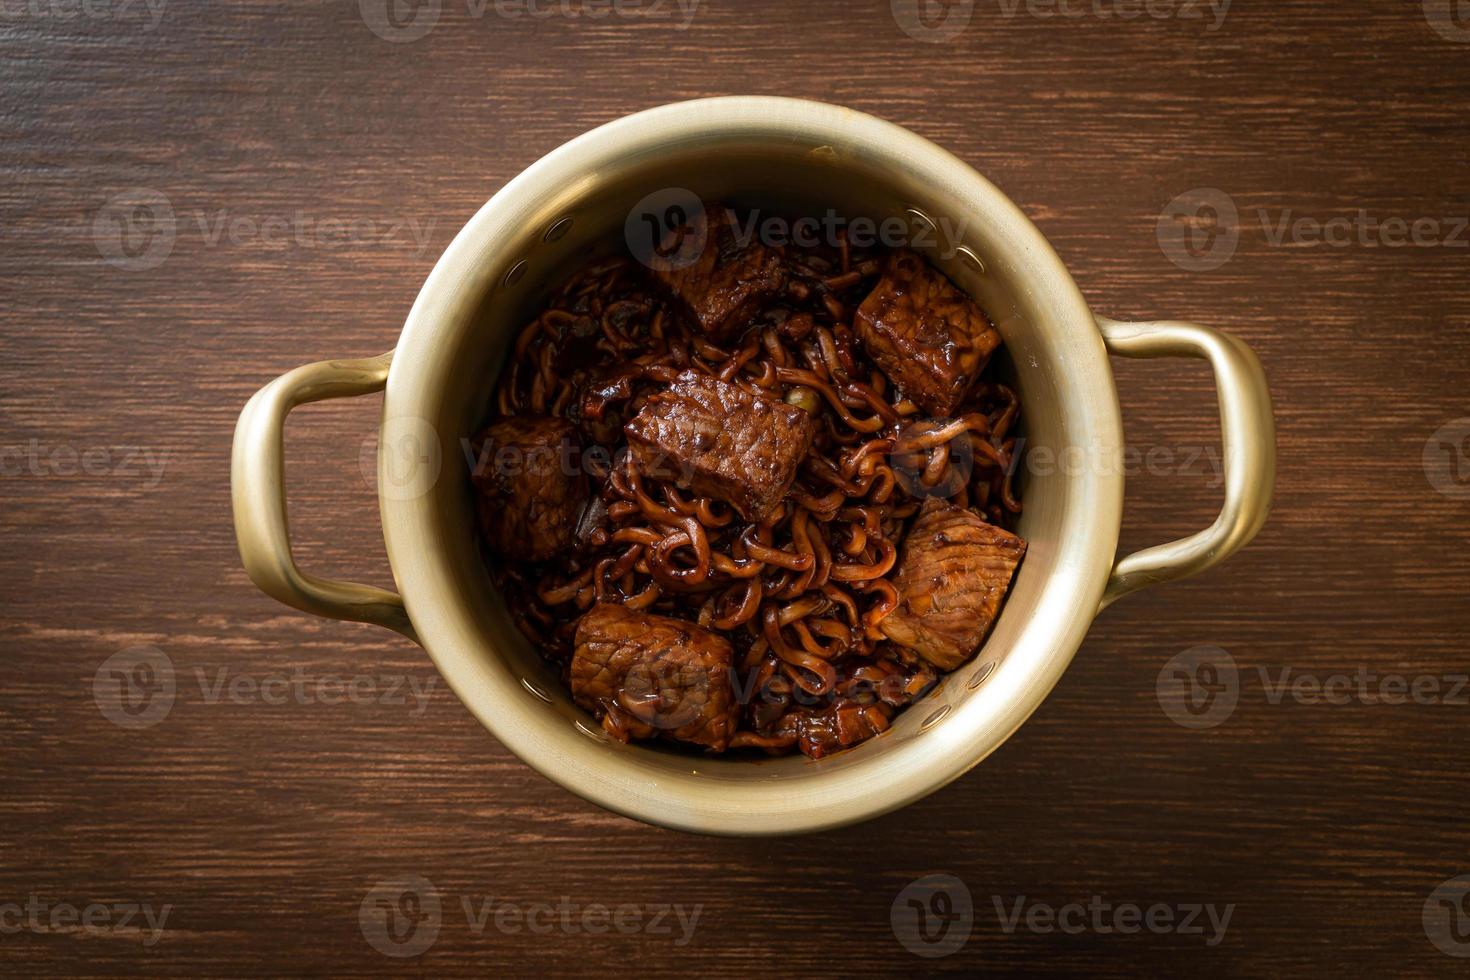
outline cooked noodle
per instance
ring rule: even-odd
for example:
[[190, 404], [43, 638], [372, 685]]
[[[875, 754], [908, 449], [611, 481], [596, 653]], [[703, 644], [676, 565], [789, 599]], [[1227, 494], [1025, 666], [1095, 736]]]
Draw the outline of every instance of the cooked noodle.
[[[833, 704], [881, 732], [899, 709], [935, 680], [932, 668], [884, 640], [877, 626], [900, 602], [890, 578], [905, 526], [927, 497], [940, 496], [975, 510], [992, 523], [1009, 527], [1021, 508], [1012, 485], [1019, 405], [1012, 389], [982, 375], [953, 419], [928, 419], [867, 360], [853, 337], [852, 314], [878, 277], [881, 255], [848, 247], [844, 239], [835, 247], [784, 251], [792, 277], [783, 300], [770, 306], [737, 346], [724, 348], [697, 334], [650, 283], [645, 269], [624, 257], [595, 261], [572, 276], [517, 336], [493, 401], [498, 416], [551, 415], [568, 419], [604, 452], [586, 451], [580, 461], [595, 490], [577, 532], [578, 546], [544, 564], [520, 564], [492, 559], [493, 573], [521, 629], [556, 666], [566, 669], [577, 616], [597, 602], [686, 619], [724, 634], [736, 646], [738, 682], [746, 691], [732, 747], [790, 752], [797, 737], [778, 723], [785, 712]], [[622, 426], [648, 397], [688, 369], [772, 394], [815, 415], [819, 431], [787, 497], [761, 522], [745, 522], [729, 505], [682, 491], [667, 472], [641, 472], [626, 449]]]

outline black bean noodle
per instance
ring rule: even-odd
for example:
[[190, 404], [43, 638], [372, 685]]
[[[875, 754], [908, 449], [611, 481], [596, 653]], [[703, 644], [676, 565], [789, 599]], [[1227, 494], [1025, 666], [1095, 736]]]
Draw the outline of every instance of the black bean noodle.
[[[744, 337], [725, 348], [702, 336], [670, 306], [639, 263], [623, 256], [596, 260], [571, 276], [516, 338], [494, 396], [498, 416], [549, 415], [572, 421], [592, 449], [581, 458], [595, 490], [578, 528], [576, 549], [534, 565], [491, 560], [492, 571], [520, 628], [551, 663], [566, 670], [577, 616], [598, 602], [690, 620], [725, 635], [736, 647], [741, 683], [763, 696], [745, 698], [731, 747], [790, 752], [797, 739], [781, 716], [825, 704], [853, 714], [876, 733], [936, 679], [932, 668], [884, 639], [877, 626], [900, 601], [889, 578], [905, 526], [926, 498], [938, 496], [972, 508], [994, 524], [1010, 526], [1021, 509], [1012, 485], [1019, 404], [1014, 390], [983, 375], [952, 419], [931, 420], [898, 393], [855, 343], [852, 314], [880, 275], [881, 252], [851, 248], [842, 237], [832, 247], [782, 249], [791, 275], [783, 297], [767, 307]], [[638, 472], [621, 429], [646, 398], [687, 369], [771, 393], [815, 416], [819, 431], [788, 495], [763, 521], [745, 522], [725, 503], [693, 496], [659, 474]]]

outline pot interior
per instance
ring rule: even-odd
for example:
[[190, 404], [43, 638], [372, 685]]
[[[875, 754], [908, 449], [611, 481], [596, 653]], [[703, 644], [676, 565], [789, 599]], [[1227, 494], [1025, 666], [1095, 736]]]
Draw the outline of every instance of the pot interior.
[[[400, 502], [383, 502], [391, 555], [413, 619], [422, 626], [448, 603], [466, 626], [449, 641], [425, 636], [426, 645], [460, 696], [504, 740], [520, 738], [519, 754], [542, 771], [617, 809], [648, 817], [641, 804], [587, 789], [608, 772], [635, 796], [642, 791], [673, 808], [664, 823], [709, 830], [709, 820], [678, 817], [686, 781], [780, 784], [783, 792], [852, 778], [866, 768], [876, 792], [894, 768], [963, 753], [965, 765], [943, 765], [951, 779], [1000, 743], [1049, 690], [1091, 620], [1116, 543], [1120, 491], [1100, 492], [1100, 474], [1023, 465], [1016, 482], [1025, 507], [1017, 530], [1030, 544], [1008, 600], [980, 653], [898, 717], [889, 731], [827, 759], [701, 756], [651, 743], [624, 745], [607, 739], [513, 625], [480, 555], [473, 516], [467, 444], [488, 417], [491, 393], [509, 345], [561, 279], [594, 255], [624, 248], [629, 213], [652, 195], [662, 202], [677, 188], [703, 200], [756, 208], [762, 216], [837, 215], [896, 220], [913, 246], [980, 302], [1005, 339], [1005, 352], [992, 369], [1020, 392], [1026, 453], [1055, 460], [1065, 447], [1116, 442], [1116, 398], [1097, 332], [1073, 284], [1038, 234], [1001, 195], [977, 196], [978, 177], [939, 149], [875, 120], [926, 150], [922, 158], [867, 140], [804, 136], [761, 121], [757, 112], [746, 124], [659, 140], [628, 137], [614, 160], [596, 131], [558, 150], [509, 184], [457, 238], [421, 295], [393, 369], [385, 408], [385, 424], [408, 412], [430, 422], [440, 439], [444, 471], [411, 506], [416, 510], [422, 554], [405, 556], [391, 525]], [[431, 601], [415, 590], [401, 566], [429, 562], [441, 587]], [[1010, 699], [1023, 706], [975, 707], [987, 698]], [[569, 777], [562, 765], [579, 767], [587, 778]], [[1032, 631], [1030, 650], [1020, 653], [1026, 631]]]

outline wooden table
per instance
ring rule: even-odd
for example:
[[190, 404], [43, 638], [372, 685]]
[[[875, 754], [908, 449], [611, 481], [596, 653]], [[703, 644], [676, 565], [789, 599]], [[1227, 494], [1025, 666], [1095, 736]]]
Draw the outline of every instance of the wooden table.
[[[1470, 515], [1468, 450], [1470, 31], [1441, 1], [1237, 3], [1224, 13], [1183, 0], [1070, 0], [990, 0], [951, 4], [953, 21], [909, 19], [903, 3], [702, 0], [694, 11], [613, 9], [427, 0], [384, 20], [382, 0], [312, 4], [4, 0], [0, 210], [4, 503], [0, 559], [6, 670], [0, 701], [0, 954], [8, 973], [232, 975], [278, 973], [757, 975], [919, 972], [1289, 975], [1335, 968], [1385, 975], [1450, 973], [1470, 941], [1452, 916], [1456, 876], [1470, 874], [1466, 693]], [[502, 184], [549, 149], [603, 121], [661, 102], [724, 93], [794, 94], [845, 104], [897, 121], [951, 149], [1005, 189], [1053, 242], [1097, 310], [1119, 318], [1188, 317], [1232, 330], [1259, 351], [1274, 386], [1281, 462], [1274, 517], [1250, 549], [1199, 579], [1130, 596], [1102, 615], [1061, 684], [1017, 736], [964, 779], [898, 814], [839, 832], [788, 840], [711, 840], [653, 829], [601, 811], [544, 780], [499, 746], [444, 687], [421, 649], [382, 631], [294, 614], [251, 587], [236, 555], [227, 488], [232, 424], [251, 391], [295, 364], [389, 349], [420, 283], [458, 227]], [[1219, 503], [1213, 387], [1202, 365], [1116, 362], [1129, 442], [1144, 453], [1129, 480], [1124, 548], [1165, 540], [1207, 525]], [[360, 463], [377, 407], [368, 400], [304, 408], [288, 430], [288, 471], [297, 549], [317, 571], [388, 585], [373, 491]], [[911, 881], [951, 874], [971, 893], [974, 933], [952, 956], [920, 958], [901, 943], [889, 915]], [[1197, 731], [1170, 720], [1156, 689], [1173, 657], [1203, 644], [1227, 651], [1239, 669], [1238, 705], [1223, 723]], [[414, 959], [381, 955], [362, 923], [388, 922], [372, 889], [407, 874], [433, 883], [420, 905], [389, 910], [422, 927], [439, 900], [438, 936]], [[177, 681], [166, 715], [126, 713], [114, 669], [142, 670], [162, 654]], [[1436, 681], [1400, 705], [1363, 695], [1358, 671]], [[1222, 940], [1205, 913], [1181, 932], [1190, 905], [1231, 912]], [[666, 910], [673, 903], [700, 914], [689, 937]], [[1313, 702], [1314, 682], [1346, 703]]]

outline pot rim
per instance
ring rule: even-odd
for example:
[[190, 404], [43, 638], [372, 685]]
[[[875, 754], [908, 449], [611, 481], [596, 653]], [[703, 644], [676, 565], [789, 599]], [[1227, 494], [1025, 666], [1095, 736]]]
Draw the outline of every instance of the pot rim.
[[[399, 499], [379, 494], [388, 560], [419, 639], [450, 687], [485, 727], [520, 759], [555, 782], [600, 806], [645, 822], [701, 833], [755, 835], [810, 832], [858, 822], [898, 809], [958, 778], [1002, 744], [1044, 700], [1070, 662], [1097, 613], [1116, 552], [1122, 512], [1123, 474], [1086, 467], [1067, 476], [1071, 486], [1054, 564], [1028, 620], [983, 689], [956, 706], [946, 723], [859, 763], [769, 784], [710, 778], [703, 760], [691, 759], [689, 774], [652, 769], [571, 732], [525, 692], [499, 656], [482, 654], [489, 644], [469, 611], [443, 598], [453, 594], [453, 569], [437, 556], [431, 498]], [[958, 193], [972, 207], [968, 217], [994, 231], [1004, 250], [1028, 268], [1028, 280], [1059, 329], [1066, 329], [1069, 357], [1052, 366], [1063, 378], [1064, 414], [1079, 440], [1107, 451], [1122, 448], [1120, 408], [1107, 351], [1088, 304], [1049, 243], [1013, 202], [969, 165], [910, 130], [855, 110], [807, 100], [767, 97], [726, 97], [669, 104], [620, 118], [561, 145], [510, 181], [471, 217], [433, 268], [408, 315], [387, 379], [382, 420], [423, 417], [440, 330], [473, 312], [488, 288], [483, 267], [527, 211], [525, 202], [542, 198], [592, 170], [705, 133], [807, 139], [815, 145], [853, 145]]]

